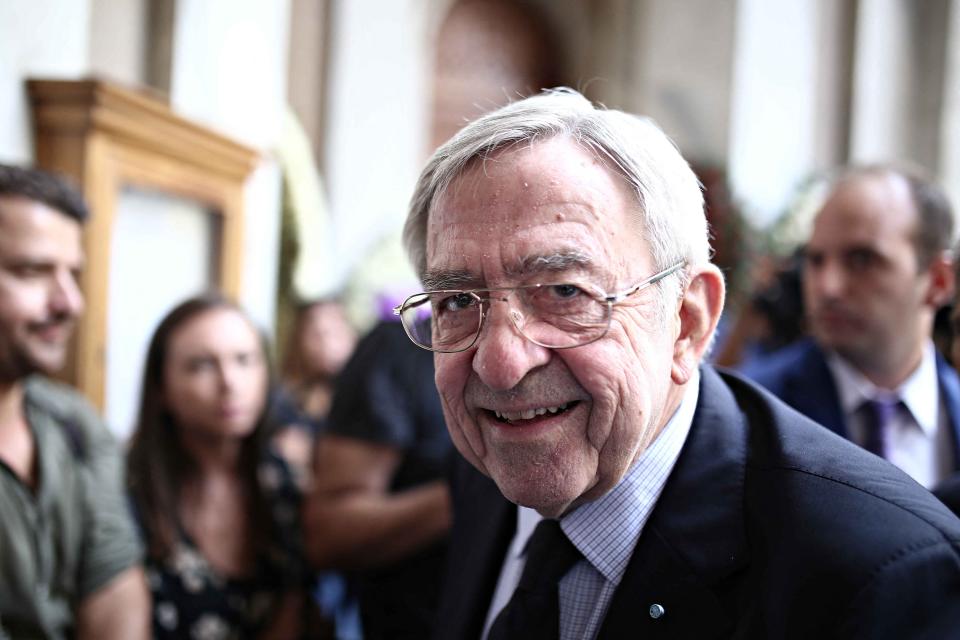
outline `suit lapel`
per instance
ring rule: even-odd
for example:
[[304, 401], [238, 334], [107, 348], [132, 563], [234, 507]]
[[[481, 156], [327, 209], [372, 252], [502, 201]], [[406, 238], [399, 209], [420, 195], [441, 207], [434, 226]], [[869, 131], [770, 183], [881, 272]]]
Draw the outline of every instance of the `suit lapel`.
[[946, 408], [951, 437], [952, 453], [952, 467], [954, 471], [960, 471], [960, 379], [955, 371], [938, 352], [936, 358], [937, 373], [940, 393]]
[[808, 341], [806, 350], [795, 369], [784, 382], [783, 400], [800, 412], [844, 438], [850, 438], [835, 382], [821, 350], [812, 341]]
[[458, 506], [463, 508], [456, 510], [452, 538], [457, 543], [449, 557], [445, 584], [447, 588], [442, 595], [437, 627], [437, 638], [479, 638], [508, 546], [515, 532], [516, 524], [516, 506], [503, 498], [495, 484], [463, 460], [458, 458], [459, 474], [457, 485]]
[[[717, 593], [722, 582], [737, 573], [747, 562], [743, 499], [747, 450], [745, 421], [731, 392], [712, 369], [703, 367], [699, 402], [690, 433], [675, 467], [633, 554], [626, 573], [612, 601], [600, 633], [600, 638], [639, 637], [727, 637], [734, 622]], [[649, 609], [658, 604], [665, 610], [661, 617], [652, 616]]]

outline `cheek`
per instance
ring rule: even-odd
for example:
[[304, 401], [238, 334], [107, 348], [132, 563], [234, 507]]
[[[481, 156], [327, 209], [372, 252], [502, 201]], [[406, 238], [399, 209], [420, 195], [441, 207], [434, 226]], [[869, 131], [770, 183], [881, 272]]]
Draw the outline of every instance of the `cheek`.
[[[8, 338], [18, 330], [18, 326], [22, 325], [21, 319], [16, 312], [16, 310], [10, 309], [8, 305], [3, 305], [3, 300], [1, 296], [0, 299], [0, 337]], [[0, 291], [0, 296], [3, 294]]]
[[620, 351], [606, 349], [591, 360], [592, 367], [581, 382], [591, 396], [592, 406], [587, 432], [587, 437], [592, 447], [600, 452], [602, 456], [608, 456], [616, 450], [622, 450], [629, 434], [641, 430], [642, 420], [646, 417], [648, 401], [646, 379], [636, 362]]
[[44, 313], [45, 307], [44, 293], [42, 287], [36, 286], [31, 286], [21, 283], [7, 283], [0, 284], [0, 321], [8, 325], [21, 324], [29, 319], [38, 317]]
[[482, 470], [486, 469], [481, 460], [486, 454], [486, 449], [478, 426], [465, 407], [464, 392], [472, 367], [472, 350], [464, 353], [454, 354], [439, 354], [435, 356], [435, 380], [448, 429], [452, 440], [459, 452], [473, 464]]
[[809, 309], [809, 308], [816, 298], [815, 275], [808, 270], [803, 271], [803, 276], [801, 284], [801, 294], [805, 307]]
[[663, 414], [672, 363], [672, 348], [667, 333], [661, 328], [657, 330], [664, 339], [651, 343], [652, 331], [636, 325], [621, 325], [611, 335], [609, 340], [602, 343], [599, 351], [590, 355], [584, 368], [591, 373], [582, 382], [594, 400], [587, 435], [591, 445], [600, 454], [600, 473], [621, 474], [651, 442], [659, 425], [665, 418]]
[[169, 381], [166, 387], [166, 400], [168, 408], [175, 416], [189, 416], [204, 412], [210, 402], [211, 394], [209, 390], [210, 386], [203, 376], [194, 376], [182, 375]]
[[196, 412], [197, 404], [189, 395], [184, 393], [184, 389], [179, 386], [171, 386], [167, 385], [164, 404], [167, 410], [177, 423], [182, 424], [191, 422], [190, 418]]
[[345, 335], [341, 340], [328, 340], [325, 344], [328, 360], [337, 365], [343, 364], [347, 359], [351, 353], [353, 345], [349, 340], [349, 337]]
[[251, 376], [251, 383], [249, 387], [249, 396], [254, 407], [257, 413], [261, 412], [266, 403], [268, 391], [268, 376], [265, 368], [255, 373]]
[[265, 389], [267, 382], [267, 371], [265, 365], [261, 363], [252, 363], [246, 365], [240, 370], [242, 385], [247, 392], [256, 391]]

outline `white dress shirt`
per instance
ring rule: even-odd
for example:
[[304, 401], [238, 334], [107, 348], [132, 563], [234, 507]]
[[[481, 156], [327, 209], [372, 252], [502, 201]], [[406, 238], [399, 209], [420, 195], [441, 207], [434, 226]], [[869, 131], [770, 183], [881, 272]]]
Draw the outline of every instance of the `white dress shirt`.
[[924, 348], [920, 364], [898, 388], [891, 390], [878, 388], [836, 353], [827, 353], [827, 364], [835, 380], [842, 409], [851, 440], [862, 445], [865, 440], [865, 418], [859, 409], [867, 399], [901, 400], [905, 406], [896, 412], [886, 435], [886, 458], [928, 489], [951, 474], [952, 468], [952, 449], [948, 415], [941, 399], [936, 366], [935, 347], [929, 340]]

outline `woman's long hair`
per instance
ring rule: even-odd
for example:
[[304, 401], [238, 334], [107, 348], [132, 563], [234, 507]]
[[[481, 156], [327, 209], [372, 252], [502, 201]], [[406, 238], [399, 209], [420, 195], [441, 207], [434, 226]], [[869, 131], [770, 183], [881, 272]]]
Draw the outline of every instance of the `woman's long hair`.
[[[157, 558], [167, 558], [180, 534], [179, 505], [184, 485], [197, 471], [196, 463], [182, 444], [174, 418], [164, 404], [164, 372], [168, 362], [170, 337], [184, 324], [199, 315], [212, 310], [226, 309], [238, 312], [250, 321], [249, 317], [239, 306], [215, 292], [186, 300], [174, 308], [162, 319], [150, 340], [144, 370], [137, 423], [132, 438], [127, 460], [127, 483], [149, 546], [148, 553]], [[270, 523], [268, 503], [257, 476], [258, 465], [268, 438], [269, 392], [273, 382], [272, 368], [269, 363], [268, 343], [264, 334], [258, 331], [264, 359], [268, 370], [267, 401], [252, 433], [243, 439], [238, 471], [249, 498], [248, 510], [254, 551], [259, 554], [270, 535]]]

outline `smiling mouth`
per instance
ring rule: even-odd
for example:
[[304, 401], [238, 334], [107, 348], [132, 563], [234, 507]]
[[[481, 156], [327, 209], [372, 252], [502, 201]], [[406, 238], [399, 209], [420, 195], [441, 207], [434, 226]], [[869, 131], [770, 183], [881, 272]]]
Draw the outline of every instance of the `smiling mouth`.
[[69, 322], [63, 321], [56, 321], [54, 322], [40, 323], [32, 327], [33, 333], [48, 341], [56, 341], [64, 339], [69, 333], [71, 327]]
[[515, 424], [529, 421], [547, 415], [559, 415], [571, 409], [577, 405], [580, 401], [574, 401], [555, 406], [543, 407], [516, 412], [487, 410], [498, 422], [506, 424]]

